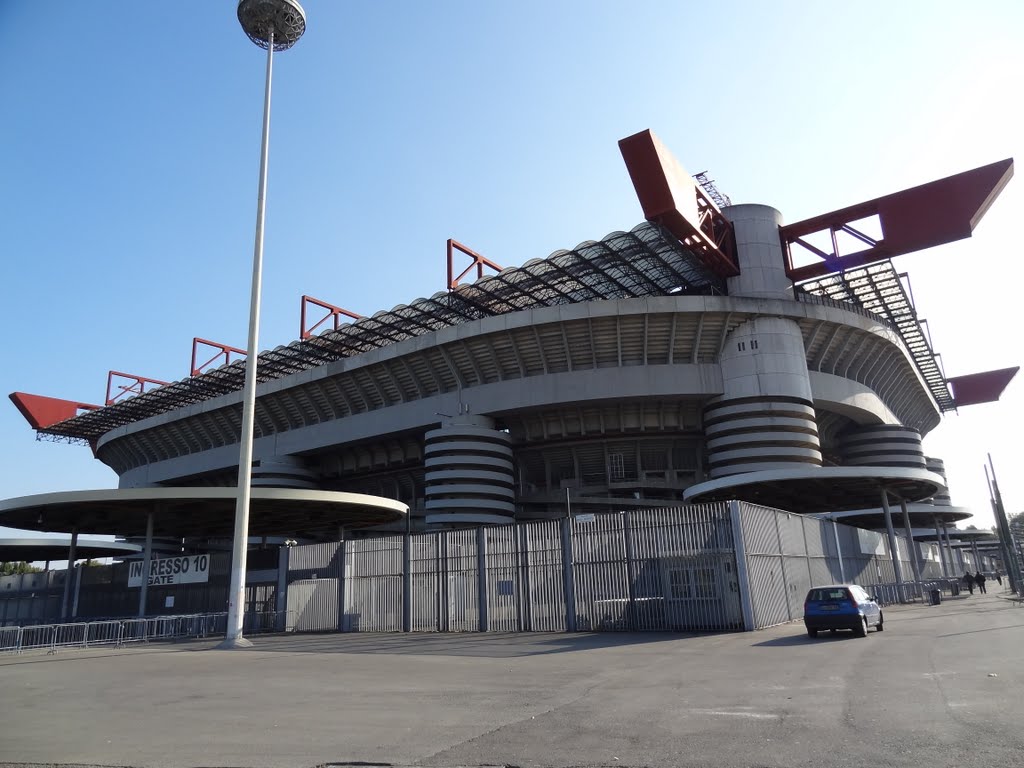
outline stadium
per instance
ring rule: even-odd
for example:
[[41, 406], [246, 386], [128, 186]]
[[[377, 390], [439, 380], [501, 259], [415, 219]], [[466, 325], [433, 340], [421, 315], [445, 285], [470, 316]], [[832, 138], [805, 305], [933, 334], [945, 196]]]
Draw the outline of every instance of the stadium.
[[[1018, 369], [946, 376], [893, 258], [968, 237], [1013, 174], [1010, 159], [791, 224], [770, 205], [732, 204], [704, 180], [691, 178], [649, 130], [619, 142], [646, 221], [517, 267], [504, 267], [449, 239], [446, 291], [361, 318], [320, 298], [303, 297], [301, 339], [259, 354], [251, 541], [264, 555], [267, 589], [252, 598], [288, 615], [288, 627], [393, 630], [641, 628], [748, 629], [790, 619], [803, 586], [851, 579], [894, 588], [895, 600], [921, 596], [924, 582], [995, 565], [990, 556], [958, 543], [954, 525], [971, 513], [952, 504], [939, 457], [926, 457], [921, 440], [949, 411], [997, 399]], [[196, 338], [191, 377], [171, 384], [112, 371], [104, 406], [15, 392], [10, 398], [40, 436], [85, 443], [120, 477], [118, 489], [48, 494], [0, 501], [0, 524], [22, 529], [113, 534], [170, 556], [221, 548], [231, 529], [231, 495], [238, 471], [245, 351]], [[159, 613], [166, 585], [141, 596], [140, 614]], [[202, 348], [212, 348], [219, 368], [200, 362]], [[220, 593], [196, 606], [210, 610]]]

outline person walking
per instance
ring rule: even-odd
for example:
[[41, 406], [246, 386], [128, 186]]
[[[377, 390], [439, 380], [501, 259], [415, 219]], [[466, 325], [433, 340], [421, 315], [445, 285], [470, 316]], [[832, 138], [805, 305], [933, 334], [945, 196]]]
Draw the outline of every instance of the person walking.
[[969, 571], [965, 571], [963, 578], [964, 585], [968, 589], [970, 594], [973, 595], [974, 592], [975, 580], [974, 576], [971, 575]]
[[985, 576], [978, 570], [975, 575], [975, 580], [979, 589], [982, 594], [986, 594], [986, 588], [985, 584], [986, 580]]

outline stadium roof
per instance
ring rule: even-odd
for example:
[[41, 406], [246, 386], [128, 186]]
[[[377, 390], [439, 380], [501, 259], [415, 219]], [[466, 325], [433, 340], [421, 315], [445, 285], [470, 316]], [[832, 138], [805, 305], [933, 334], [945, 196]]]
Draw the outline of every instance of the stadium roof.
[[[266, 382], [438, 330], [490, 316], [540, 307], [598, 300], [669, 295], [703, 295], [726, 294], [725, 280], [712, 274], [693, 253], [657, 224], [644, 223], [627, 232], [613, 232], [600, 241], [585, 241], [571, 250], [559, 250], [546, 259], [533, 259], [520, 267], [508, 268], [465, 285], [380, 312], [310, 338], [258, 354], [257, 381]], [[242, 360], [39, 429], [38, 433], [92, 441], [113, 429], [242, 389], [246, 362]]]

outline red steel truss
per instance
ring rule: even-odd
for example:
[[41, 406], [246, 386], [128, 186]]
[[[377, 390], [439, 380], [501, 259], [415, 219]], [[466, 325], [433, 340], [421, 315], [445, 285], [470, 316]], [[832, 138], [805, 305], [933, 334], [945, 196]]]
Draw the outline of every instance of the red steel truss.
[[[477, 272], [476, 276], [478, 280], [483, 277], [485, 267], [492, 269], [498, 274], [504, 268], [453, 239], [447, 239], [447, 285], [449, 290], [453, 290], [458, 287], [460, 281], [476, 267]], [[474, 261], [457, 276], [454, 276], [454, 254], [456, 250], [470, 257]]]
[[[197, 337], [193, 337], [192, 353], [190, 373], [193, 377], [199, 375], [214, 362], [224, 358], [224, 364], [231, 364], [231, 353], [243, 356], [247, 355], [246, 350], [241, 349]], [[202, 363], [197, 363], [200, 346], [216, 350], [212, 357]]]
[[[333, 330], [338, 330], [341, 323], [340, 318], [344, 316], [357, 321], [363, 317], [358, 314], [304, 294], [301, 299], [300, 339], [304, 340], [310, 338], [317, 329], [329, 319], [333, 319]], [[314, 305], [328, 312], [319, 320], [311, 325], [307, 325], [307, 305]]]
[[[980, 220], [1013, 175], [1013, 159], [1001, 161], [782, 227], [780, 233], [786, 258], [787, 275], [795, 282], [808, 280], [969, 237]], [[873, 238], [853, 225], [858, 222], [877, 215], [882, 234], [880, 239]], [[793, 266], [794, 245], [822, 260], [802, 267]], [[809, 244], [807, 237], [825, 232], [831, 241], [831, 253]], [[867, 247], [852, 253], [840, 253], [840, 233]]]
[[105, 405], [110, 406], [126, 396], [140, 395], [147, 391], [146, 385], [164, 386], [169, 382], [115, 371], [109, 371], [108, 378]]
[[731, 277], [739, 274], [733, 227], [706, 192], [682, 167], [673, 155], [649, 129], [619, 141], [619, 146], [646, 219], [663, 225], [688, 248], [694, 252], [710, 270], [721, 277]]
[[9, 397], [33, 429], [40, 430], [69, 419], [73, 418], [83, 411], [99, 410], [101, 406], [20, 392], [10, 393]]

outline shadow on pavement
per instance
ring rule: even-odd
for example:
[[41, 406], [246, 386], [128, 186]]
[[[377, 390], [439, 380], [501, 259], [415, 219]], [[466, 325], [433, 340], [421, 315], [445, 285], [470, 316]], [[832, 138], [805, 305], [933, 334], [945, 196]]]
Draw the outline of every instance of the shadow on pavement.
[[603, 648], [665, 643], [702, 636], [693, 634], [652, 632], [648, 633], [587, 633], [565, 634], [520, 633], [512, 634], [471, 633], [463, 634], [390, 634], [344, 633], [263, 636], [254, 639], [254, 646], [250, 651], [264, 652], [421, 655], [458, 656], [493, 658], [521, 657], [592, 650]]

